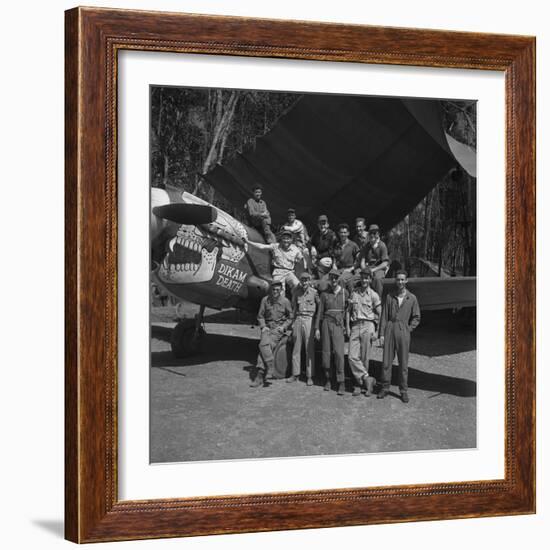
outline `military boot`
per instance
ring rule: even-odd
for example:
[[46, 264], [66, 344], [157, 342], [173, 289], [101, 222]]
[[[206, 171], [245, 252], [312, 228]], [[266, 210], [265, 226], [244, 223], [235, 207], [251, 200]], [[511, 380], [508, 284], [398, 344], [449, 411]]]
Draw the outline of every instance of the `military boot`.
[[265, 383], [265, 375], [263, 371], [258, 371], [258, 372], [255, 379], [254, 380], [250, 385], [251, 388], [263, 387]]
[[374, 378], [370, 376], [366, 375], [365, 375], [363, 379], [363, 383], [365, 390], [365, 394], [368, 398], [373, 392], [374, 388]]
[[331, 383], [330, 376], [330, 372], [326, 372], [325, 375], [325, 380], [324, 391], [330, 391], [331, 389]]

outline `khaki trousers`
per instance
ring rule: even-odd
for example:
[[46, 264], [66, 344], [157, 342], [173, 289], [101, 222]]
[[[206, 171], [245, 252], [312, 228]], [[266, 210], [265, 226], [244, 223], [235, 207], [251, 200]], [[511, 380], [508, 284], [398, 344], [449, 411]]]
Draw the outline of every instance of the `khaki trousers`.
[[348, 357], [351, 370], [358, 384], [361, 385], [363, 377], [369, 375], [369, 363], [371, 347], [371, 339], [375, 332], [375, 325], [373, 321], [358, 321], [352, 325], [349, 343], [349, 350]]
[[306, 378], [312, 378], [314, 374], [315, 351], [314, 346], [314, 332], [312, 329], [312, 317], [303, 315], [299, 315], [294, 323], [293, 338], [294, 340], [292, 358], [292, 374], [299, 377], [301, 370], [301, 354], [302, 344], [305, 344], [306, 360]]

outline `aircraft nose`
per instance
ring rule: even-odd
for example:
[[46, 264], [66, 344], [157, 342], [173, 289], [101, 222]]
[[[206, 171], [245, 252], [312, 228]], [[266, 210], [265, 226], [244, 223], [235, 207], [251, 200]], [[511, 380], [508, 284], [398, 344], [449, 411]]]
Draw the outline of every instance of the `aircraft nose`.
[[[151, 206], [153, 210], [158, 206], [167, 205], [171, 202], [169, 194], [163, 189], [157, 188], [151, 188]], [[150, 224], [151, 230], [151, 235], [153, 238], [159, 234], [160, 234], [166, 225], [166, 221], [164, 219], [157, 217], [152, 211]]]

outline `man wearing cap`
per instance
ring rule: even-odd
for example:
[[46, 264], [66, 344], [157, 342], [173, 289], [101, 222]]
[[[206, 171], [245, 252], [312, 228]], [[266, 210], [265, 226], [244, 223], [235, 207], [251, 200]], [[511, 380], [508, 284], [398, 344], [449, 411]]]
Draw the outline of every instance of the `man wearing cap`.
[[311, 237], [311, 254], [313, 262], [318, 266], [321, 260], [327, 259], [327, 263], [330, 262], [330, 265], [326, 266], [329, 270], [332, 265], [332, 252], [336, 239], [335, 233], [330, 229], [328, 217], [325, 215], [320, 215], [318, 218], [318, 228]]
[[374, 379], [369, 376], [369, 364], [371, 345], [372, 340], [376, 332], [376, 325], [380, 317], [381, 309], [381, 303], [380, 298], [376, 292], [370, 288], [372, 276], [369, 268], [363, 268], [360, 273], [360, 285], [352, 291], [346, 316], [346, 324], [347, 330], [350, 335], [348, 357], [352, 373], [356, 381], [352, 396], [358, 396], [361, 392], [361, 387], [363, 387], [367, 396], [372, 392]]
[[408, 358], [411, 333], [419, 325], [421, 317], [419, 305], [416, 297], [405, 288], [408, 281], [406, 271], [400, 269], [396, 274], [395, 283], [396, 289], [386, 295], [379, 330], [380, 340], [383, 346], [382, 388], [377, 397], [382, 400], [387, 394], [391, 385], [392, 365], [395, 354], [397, 354], [399, 366], [399, 383], [401, 398], [404, 403], [409, 403], [408, 390]]
[[318, 293], [311, 285], [311, 275], [304, 271], [300, 276], [300, 283], [293, 293], [292, 304], [294, 323], [293, 335], [292, 374], [287, 380], [288, 383], [294, 382], [299, 378], [301, 370], [301, 356], [302, 342], [304, 343], [306, 354], [306, 382], [307, 386], [313, 386], [313, 381], [315, 356], [314, 341], [314, 334], [312, 328], [312, 322], [318, 307], [319, 301]]
[[282, 283], [279, 281], [272, 281], [270, 289], [270, 293], [262, 299], [257, 317], [261, 332], [261, 336], [259, 346], [259, 354], [257, 360], [257, 374], [255, 380], [249, 385], [252, 387], [258, 387], [263, 386], [268, 375], [273, 369], [273, 351], [278, 343], [292, 323], [292, 308], [290, 302], [282, 293]]
[[331, 353], [334, 353], [336, 372], [336, 377], [338, 385], [338, 395], [345, 395], [344, 362], [345, 313], [347, 308], [348, 296], [347, 290], [341, 286], [339, 280], [341, 274], [339, 270], [333, 268], [328, 274], [330, 283], [328, 289], [321, 294], [316, 322], [315, 338], [322, 341], [322, 363], [326, 379], [324, 390], [329, 392], [331, 388]]
[[296, 287], [299, 282], [294, 270], [297, 263], [303, 260], [303, 255], [300, 249], [296, 245], [292, 244], [292, 236], [290, 232], [284, 230], [281, 234], [281, 242], [268, 244], [258, 243], [251, 241], [245, 239], [248, 244], [254, 247], [264, 250], [270, 250], [272, 254], [272, 276], [273, 280], [281, 282], [283, 295], [284, 295], [287, 283], [291, 289]]
[[247, 213], [249, 224], [262, 232], [267, 242], [272, 243], [276, 242], [275, 236], [271, 230], [271, 218], [266, 203], [262, 198], [262, 194], [263, 192], [261, 186], [257, 185], [253, 187], [253, 197], [249, 198], [245, 204], [244, 207]]
[[353, 278], [353, 273], [356, 266], [356, 259], [359, 253], [359, 248], [357, 244], [349, 239], [350, 230], [348, 224], [343, 223], [338, 226], [338, 234], [339, 240], [335, 245], [333, 251], [334, 260], [337, 268], [340, 269], [342, 274], [341, 281], [344, 286], [348, 286], [348, 284]]
[[371, 285], [374, 291], [382, 298], [383, 288], [383, 280], [389, 268], [389, 257], [386, 244], [380, 238], [380, 230], [378, 225], [373, 224], [369, 226], [369, 241], [362, 249], [358, 257], [357, 263], [360, 268], [370, 267], [373, 277]]

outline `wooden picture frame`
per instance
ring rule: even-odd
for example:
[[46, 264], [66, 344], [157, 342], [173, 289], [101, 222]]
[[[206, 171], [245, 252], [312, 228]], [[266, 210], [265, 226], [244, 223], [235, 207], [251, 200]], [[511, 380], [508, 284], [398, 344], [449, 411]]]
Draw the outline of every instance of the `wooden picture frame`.
[[[66, 381], [65, 400], [66, 474], [65, 537], [75, 543], [337, 526], [535, 513], [535, 41], [533, 37], [210, 16], [87, 8], [76, 8], [66, 12], [66, 165], [65, 169], [66, 201]], [[117, 52], [129, 49], [189, 53], [268, 57], [500, 71], [505, 74], [506, 98], [506, 349], [505, 474], [504, 478], [469, 482], [265, 494], [138, 501], [119, 501], [117, 493], [117, 198]]]

